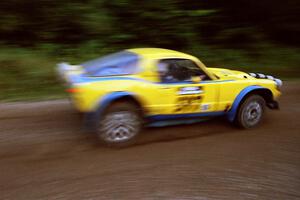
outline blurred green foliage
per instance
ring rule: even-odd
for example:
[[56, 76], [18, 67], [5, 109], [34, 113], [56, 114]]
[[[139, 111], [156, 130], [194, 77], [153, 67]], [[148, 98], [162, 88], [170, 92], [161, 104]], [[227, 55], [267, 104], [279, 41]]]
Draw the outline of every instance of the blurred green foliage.
[[154, 0], [150, 1], [130, 0], [62, 0], [58, 1], [48, 0], [12, 0], [0, 2], [0, 41], [5, 44], [15, 44], [30, 47], [45, 43], [64, 45], [70, 45], [75, 48], [83, 43], [91, 41], [99, 43], [104, 47], [111, 46], [118, 48], [126, 48], [130, 46], [144, 45], [157, 46], [175, 49], [189, 48], [191, 46], [205, 44], [215, 44], [241, 48], [250, 46], [261, 40], [270, 40], [291, 45], [299, 45], [300, 23], [299, 17], [300, 9], [300, 2], [293, 0], [278, 1], [270, 0], [251, 1], [247, 0], [228, 0], [224, 1], [214, 0]]
[[63, 96], [63, 90], [57, 80], [53, 66], [56, 64], [55, 60], [44, 55], [39, 52], [31, 51], [23, 49], [6, 49], [0, 51], [0, 63], [1, 67], [0, 80], [0, 100], [9, 99], [9, 100], [28, 99], [39, 99], [45, 97], [49, 98], [50, 97], [55, 98]]
[[190, 53], [198, 57], [209, 66], [225, 67], [242, 70], [266, 72], [282, 77], [299, 77], [299, 65], [300, 21], [298, 15], [300, 11], [300, 2], [293, 0], [278, 1], [270, 0], [251, 1], [247, 0], [229, 0], [225, 1], [213, 0], [154, 0], [150, 1], [130, 0], [62, 0], [58, 1], [48, 0], [11, 0], [0, 2], [0, 95], [0, 99], [36, 98], [62, 95], [62, 89], [55, 76], [54, 66], [57, 62], [66, 61], [77, 63], [109, 53], [123, 49], [135, 47], [157, 47], [173, 49]]

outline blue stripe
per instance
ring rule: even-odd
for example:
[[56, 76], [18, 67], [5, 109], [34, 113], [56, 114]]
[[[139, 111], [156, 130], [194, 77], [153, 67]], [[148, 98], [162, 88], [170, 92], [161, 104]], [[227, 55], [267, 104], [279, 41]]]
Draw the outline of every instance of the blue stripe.
[[116, 81], [127, 80], [131, 80], [143, 82], [150, 82], [148, 81], [143, 79], [130, 77], [119, 77], [121, 76], [115, 77], [88, 77], [80, 76], [82, 77], [78, 77], [78, 79], [76, 79], [77, 82], [82, 83], [96, 82], [109, 81]]
[[[129, 77], [122, 77], [118, 76], [114, 77], [86, 77], [80, 76], [82, 77], [77, 77], [76, 81], [79, 82], [84, 83], [88, 82], [92, 82], [111, 81], [116, 81], [127, 80], [131, 80], [135, 81], [151, 83], [158, 84], [164, 84], [169, 85], [169, 84], [173, 85], [192, 84], [194, 83], [190, 81], [183, 81], [171, 83], [152, 82], [141, 78]], [[210, 81], [204, 81], [194, 84], [205, 84], [216, 83], [231, 82], [235, 80], [212, 80]]]
[[187, 118], [204, 117], [210, 117], [221, 116], [225, 114], [225, 112], [208, 112], [206, 113], [195, 113], [183, 114], [179, 114], [161, 115], [153, 115], [146, 117], [150, 120], [157, 121], [164, 120], [181, 119]]
[[209, 81], [202, 81], [198, 83], [195, 83], [191, 81], [185, 81], [170, 83], [164, 83], [158, 82], [157, 84], [175, 85], [190, 84], [207, 84], [216, 83], [231, 82], [236, 80], [211, 80]]
[[148, 81], [143, 79], [130, 77], [101, 77], [97, 78], [90, 78], [89, 82], [90, 81], [108, 81], [123, 80], [131, 80], [143, 82], [150, 82]]
[[185, 119], [169, 120], [157, 121], [153, 121], [147, 124], [147, 127], [161, 127], [177, 125], [190, 124], [192, 124], [202, 122], [208, 120], [208, 118], [193, 118], [189, 119]]

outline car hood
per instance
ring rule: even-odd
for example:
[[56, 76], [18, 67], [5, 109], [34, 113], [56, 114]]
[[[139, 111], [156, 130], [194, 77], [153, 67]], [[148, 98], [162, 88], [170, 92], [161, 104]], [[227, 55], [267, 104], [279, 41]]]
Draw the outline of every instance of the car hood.
[[261, 79], [267, 79], [271, 81], [274, 81], [276, 85], [280, 88], [283, 84], [282, 80], [281, 80], [270, 75], [266, 75], [261, 73], [247, 73], [235, 70], [231, 70], [222, 68], [207, 68], [209, 72], [213, 74], [219, 78], [225, 80], [243, 80], [248, 79], [252, 80]]
[[207, 68], [209, 72], [215, 75], [216, 76], [221, 79], [253, 79], [255, 78], [251, 76], [247, 73], [239, 71], [226, 69], [222, 68]]

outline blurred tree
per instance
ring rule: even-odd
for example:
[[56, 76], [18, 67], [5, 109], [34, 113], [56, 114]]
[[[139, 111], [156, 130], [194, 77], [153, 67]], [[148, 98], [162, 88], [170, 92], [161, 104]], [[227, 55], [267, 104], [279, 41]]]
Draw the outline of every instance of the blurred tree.
[[[300, 22], [299, 18], [300, 8], [300, 1], [294, 0], [287, 0], [283, 1], [275, 0], [262, 0], [258, 1], [240, 0], [230, 0], [224, 1], [212, 0], [215, 7], [220, 8], [221, 12], [219, 14], [221, 15], [220, 22], [224, 23], [224, 29], [235, 29], [237, 28], [247, 30], [244, 34], [250, 36], [254, 34], [262, 34], [271, 39], [288, 44], [293, 45], [299, 45], [300, 39], [298, 36], [300, 33]], [[250, 32], [248, 28], [253, 29]], [[240, 40], [240, 42], [244, 42], [244, 40]]]
[[134, 46], [157, 46], [176, 49], [188, 48], [198, 43], [221, 44], [228, 46], [252, 44], [264, 38], [270, 39], [292, 45], [298, 45], [300, 41], [298, 36], [300, 32], [300, 21], [298, 17], [300, 10], [300, 1], [288, 0], [284, 1], [264, 0], [257, 1], [239, 0], [229, 0], [225, 1], [215, 0], [204, 0], [200, 1], [190, 0], [154, 0], [150, 1], [130, 0], [62, 0], [58, 1], [48, 0], [12, 0], [0, 2], [0, 42], [27, 46], [32, 46], [43, 43], [52, 43], [62, 45], [79, 45], [92, 41], [108, 46], [113, 45], [118, 48]]

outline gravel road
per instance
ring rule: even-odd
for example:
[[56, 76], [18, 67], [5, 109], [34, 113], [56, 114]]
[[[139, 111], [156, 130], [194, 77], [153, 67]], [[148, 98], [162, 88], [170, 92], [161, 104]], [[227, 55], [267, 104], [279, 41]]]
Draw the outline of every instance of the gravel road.
[[283, 95], [280, 102], [281, 110], [268, 112], [264, 122], [260, 127], [252, 130], [239, 130], [222, 120], [216, 119], [206, 122], [190, 125], [185, 125], [163, 128], [147, 128], [138, 139], [137, 144], [131, 147], [122, 149], [112, 149], [101, 146], [94, 134], [83, 131], [81, 120], [67, 100], [61, 100], [26, 103], [0, 103], [0, 199], [94, 199], [143, 199], [147, 200], [166, 199], [179, 200], [190, 199], [201, 200], [220, 199], [224, 200], [255, 199], [285, 200], [290, 199], [300, 199], [300, 82], [288, 82], [283, 89]]

